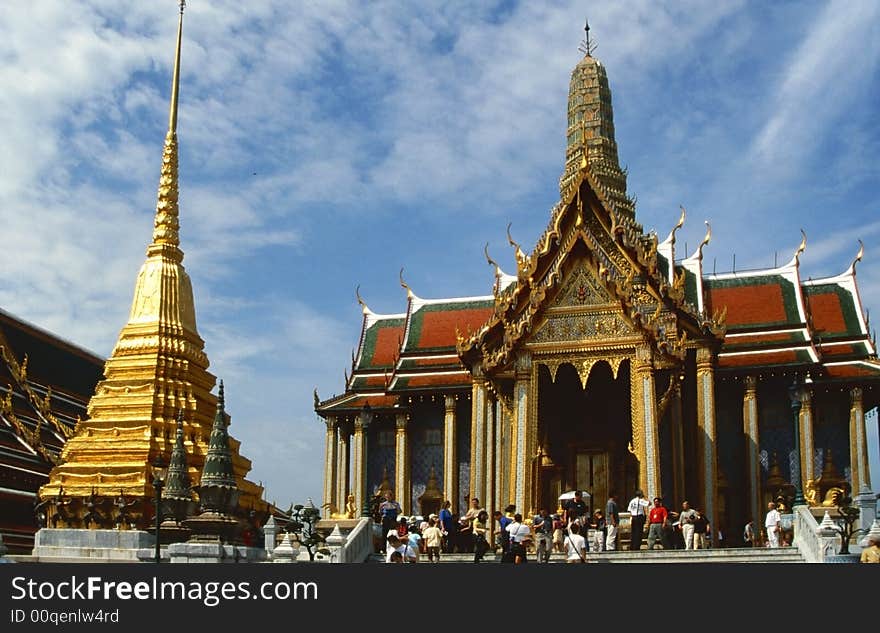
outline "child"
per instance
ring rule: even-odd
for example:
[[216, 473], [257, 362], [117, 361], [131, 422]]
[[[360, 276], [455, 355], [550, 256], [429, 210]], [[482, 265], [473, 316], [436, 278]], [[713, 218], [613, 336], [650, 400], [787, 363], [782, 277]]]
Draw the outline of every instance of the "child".
[[563, 552], [565, 548], [564, 545], [564, 529], [565, 525], [564, 522], [559, 515], [555, 514], [552, 517], [553, 537], [552, 535], [553, 548], [555, 552]]
[[593, 541], [590, 545], [592, 551], [597, 552], [604, 551], [605, 547], [607, 531], [606, 520], [602, 511], [603, 510], [595, 510], [590, 526], [590, 528], [594, 530]]

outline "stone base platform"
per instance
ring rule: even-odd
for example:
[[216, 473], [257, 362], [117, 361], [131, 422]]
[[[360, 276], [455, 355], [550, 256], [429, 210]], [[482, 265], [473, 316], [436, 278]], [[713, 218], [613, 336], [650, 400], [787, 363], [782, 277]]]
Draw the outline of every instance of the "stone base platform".
[[[243, 563], [266, 562], [267, 554], [265, 550], [261, 548], [223, 544], [219, 542], [209, 542], [190, 541], [170, 544], [162, 554], [164, 561], [166, 554], [171, 563]], [[155, 555], [154, 551], [143, 550], [144, 560], [152, 560]]]
[[36, 534], [32, 557], [38, 560], [80, 560], [84, 559], [96, 562], [138, 562], [138, 550], [155, 547], [154, 535], [142, 530], [125, 530], [54, 528], [42, 528]]

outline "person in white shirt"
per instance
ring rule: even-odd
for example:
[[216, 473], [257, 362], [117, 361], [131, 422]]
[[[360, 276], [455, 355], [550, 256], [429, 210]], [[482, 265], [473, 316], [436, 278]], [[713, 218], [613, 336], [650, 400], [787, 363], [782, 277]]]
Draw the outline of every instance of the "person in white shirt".
[[647, 517], [649, 503], [642, 490], [637, 490], [634, 497], [629, 503], [627, 509], [631, 516], [631, 531], [630, 550], [640, 550], [644, 532], [644, 527]]
[[520, 513], [514, 514], [514, 521], [506, 526], [506, 530], [509, 535], [511, 552], [514, 554], [514, 563], [523, 563], [527, 562], [526, 549], [524, 543], [526, 539], [531, 537], [531, 531], [530, 527], [522, 523], [523, 519]]
[[775, 548], [779, 548], [779, 535], [781, 531], [781, 517], [775, 502], [768, 502], [768, 511], [765, 518], [765, 527], [768, 543], [768, 547]]
[[586, 542], [583, 536], [579, 533], [580, 527], [578, 523], [574, 522], [569, 527], [569, 532], [565, 539], [566, 563], [573, 563], [586, 562]]

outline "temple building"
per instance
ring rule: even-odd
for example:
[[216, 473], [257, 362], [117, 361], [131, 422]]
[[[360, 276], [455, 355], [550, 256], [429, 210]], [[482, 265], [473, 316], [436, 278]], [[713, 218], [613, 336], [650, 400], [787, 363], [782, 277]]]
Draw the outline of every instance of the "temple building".
[[[159, 458], [168, 466], [177, 435], [177, 417], [182, 413], [182, 434], [189, 479], [197, 490], [207, 456], [219, 400], [212, 392], [217, 378], [208, 371], [209, 363], [202, 338], [198, 334], [191, 281], [184, 267], [179, 234], [177, 121], [183, 6], [181, 1], [168, 130], [165, 139], [153, 233], [144, 262], [137, 277], [128, 323], [122, 328], [118, 340], [88, 401], [87, 414], [66, 440], [57, 463], [38, 493], [44, 508], [45, 526], [66, 528], [119, 527], [120, 519], [112, 507], [125, 507], [130, 527], [148, 528], [154, 513], [151, 465]], [[240, 443], [222, 430], [228, 444], [241, 513], [267, 506], [261, 499], [262, 487], [246, 479], [252, 463], [238, 452]], [[90, 365], [91, 375], [101, 373]]]
[[12, 553], [29, 553], [33, 546], [33, 536], [37, 529], [34, 513], [39, 487], [45, 483], [52, 467], [57, 463], [66, 439], [72, 435], [78, 420], [86, 416], [87, 403], [102, 375], [105, 360], [78, 346], [0, 309], [0, 508], [0, 537]]
[[772, 269], [708, 274], [701, 263], [712, 229], [693, 253], [676, 253], [676, 232], [685, 220], [685, 211], [664, 240], [642, 230], [618, 160], [610, 90], [605, 68], [588, 47], [571, 75], [568, 105], [567, 144], [559, 198], [533, 251], [527, 252], [508, 235], [518, 269], [508, 275], [486, 254], [496, 280], [485, 296], [439, 299], [421, 299], [401, 280], [408, 297], [399, 314], [376, 315], [360, 297], [364, 323], [343, 394], [322, 401], [315, 393], [315, 410], [327, 426], [323, 502], [338, 510], [352, 493], [360, 509], [381, 489], [391, 489], [407, 514], [429, 513], [447, 498], [462, 512], [468, 497], [477, 497], [490, 512], [512, 503], [522, 512], [557, 508], [559, 494], [572, 488], [589, 491], [593, 507], [602, 507], [612, 492], [624, 506], [638, 487], [676, 510], [685, 499], [708, 514], [715, 533], [763, 516], [767, 500], [781, 497], [790, 504], [796, 482], [814, 507], [843, 492], [870, 490], [865, 416], [880, 400], [880, 368], [855, 279], [861, 250], [843, 273], [824, 279], [802, 280], [799, 269], [807, 237], [788, 262]]

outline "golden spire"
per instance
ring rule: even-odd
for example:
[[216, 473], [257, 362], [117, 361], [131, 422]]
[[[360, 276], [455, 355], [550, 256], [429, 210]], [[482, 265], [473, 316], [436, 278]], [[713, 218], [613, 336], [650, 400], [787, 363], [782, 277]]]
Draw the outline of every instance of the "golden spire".
[[180, 9], [169, 113], [169, 124], [165, 139], [161, 172], [158, 190], [156, 212], [154, 224], [153, 240], [147, 252], [148, 256], [162, 252], [177, 262], [182, 261], [184, 255], [179, 249], [178, 163], [177, 128], [177, 119], [183, 14], [185, 1], [181, 0], [179, 4]]
[[[115, 496], [123, 489], [125, 495], [147, 499], [153, 496], [150, 462], [159, 454], [167, 461], [173, 447], [178, 411], [185, 410], [189, 475], [197, 486], [206, 457], [206, 446], [216, 411], [217, 396], [210, 393], [217, 379], [208, 371], [209, 361], [197, 330], [192, 283], [182, 263], [178, 232], [177, 116], [183, 5], [181, 1], [170, 104], [169, 126], [165, 141], [153, 236], [137, 278], [130, 313], [104, 369], [104, 379], [98, 384], [88, 406], [88, 419], [80, 423], [61, 451], [61, 461], [51, 472], [39, 495], [44, 499], [62, 487], [72, 497], [88, 497], [94, 490], [98, 496]], [[262, 494], [260, 487], [244, 478], [252, 464], [240, 454], [238, 441], [229, 440], [238, 488], [242, 491], [243, 507], [253, 506]], [[143, 528], [150, 518], [148, 512], [138, 516], [138, 524]]]

